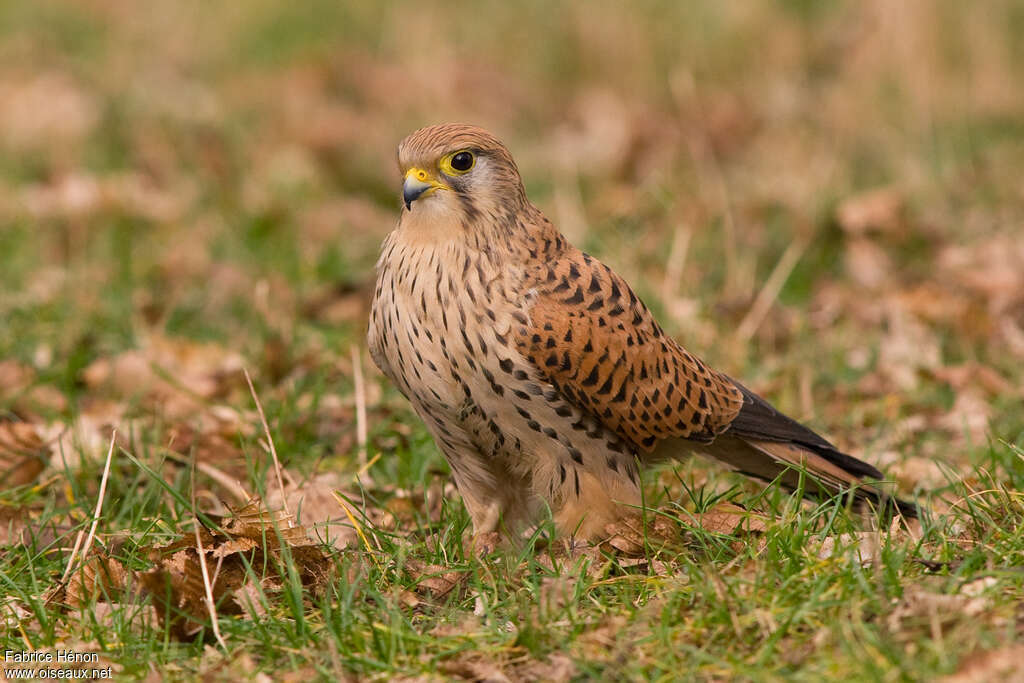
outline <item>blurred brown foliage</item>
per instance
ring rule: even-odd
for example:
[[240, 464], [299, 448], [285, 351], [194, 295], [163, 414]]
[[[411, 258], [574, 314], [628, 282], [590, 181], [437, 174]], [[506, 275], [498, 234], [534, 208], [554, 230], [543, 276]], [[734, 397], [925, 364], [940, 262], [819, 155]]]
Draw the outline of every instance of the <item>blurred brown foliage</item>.
[[[821, 422], [843, 447], [880, 465], [907, 490], [943, 485], [950, 471], [971, 480], [970, 448], [992, 437], [1019, 439], [1024, 370], [1024, 10], [1013, 0], [973, 3], [886, 2], [678, 3], [411, 2], [153, 2], [44, 0], [0, 6], [0, 410], [0, 469], [7, 485], [52, 485], [105, 450], [113, 426], [124, 436], [140, 425], [167, 458], [159, 465], [167, 476], [194, 457], [203, 476], [201, 499], [222, 510], [221, 497], [243, 499], [247, 474], [241, 442], [262, 433], [240, 368], [252, 371], [264, 401], [292, 400], [289, 420], [275, 426], [281, 439], [311, 433], [322, 447], [312, 456], [286, 451], [286, 490], [267, 484], [274, 504], [306, 502], [300, 524], [326, 529], [340, 546], [358, 546], [362, 540], [330, 492], [353, 489], [352, 476], [309, 474], [327, 456], [359, 469], [358, 457], [408, 444], [410, 415], [376, 374], [357, 392], [349, 346], [361, 344], [378, 245], [395, 223], [399, 202], [394, 146], [415, 127], [454, 119], [483, 125], [508, 142], [534, 200], [570, 238], [623, 273], [685, 343], [803, 419]], [[438, 481], [411, 492], [367, 479], [368, 487], [392, 496], [388, 509], [363, 509], [369, 522], [391, 530], [422, 508], [436, 521], [443, 490]], [[760, 533], [759, 518], [722, 505], [697, 521], [712, 531]], [[410, 563], [406, 570], [426, 595], [455, 591], [462, 579], [434, 565]], [[912, 622], [934, 606], [911, 592], [891, 619]], [[467, 657], [452, 663], [451, 675], [488, 676], [490, 664]], [[644, 549], [634, 530], [622, 528], [610, 536], [617, 551]], [[354, 426], [360, 404], [379, 430], [366, 445]], [[536, 676], [568, 679], [573, 665], [553, 657]], [[12, 539], [30, 516], [4, 511], [5, 534]], [[202, 618], [194, 570], [186, 613]]]

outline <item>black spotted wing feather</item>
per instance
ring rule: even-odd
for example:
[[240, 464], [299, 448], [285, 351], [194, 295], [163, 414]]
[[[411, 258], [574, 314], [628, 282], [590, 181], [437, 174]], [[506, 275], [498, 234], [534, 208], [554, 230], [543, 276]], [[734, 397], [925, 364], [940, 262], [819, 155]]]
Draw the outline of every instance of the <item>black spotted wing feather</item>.
[[728, 428], [743, 404], [742, 394], [729, 378], [711, 369], [664, 333], [651, 314], [624, 280], [594, 258], [573, 249], [558, 260], [541, 266], [534, 276], [534, 300], [529, 312], [529, 323], [518, 330], [517, 347], [568, 400], [594, 415], [604, 426], [643, 451], [650, 451], [660, 439], [678, 437], [707, 442]]

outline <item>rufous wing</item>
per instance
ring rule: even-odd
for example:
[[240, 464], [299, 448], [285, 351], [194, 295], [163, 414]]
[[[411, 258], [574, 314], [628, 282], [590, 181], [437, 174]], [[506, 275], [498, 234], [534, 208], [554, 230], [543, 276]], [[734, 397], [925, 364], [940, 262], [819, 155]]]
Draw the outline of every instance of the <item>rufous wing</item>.
[[650, 451], [659, 440], [675, 437], [707, 442], [728, 428], [743, 404], [742, 394], [729, 378], [711, 369], [664, 333], [649, 311], [624, 280], [594, 258], [576, 250], [539, 269], [528, 324], [518, 329], [517, 347], [567, 399], [594, 415], [604, 426], [641, 451]]
[[797, 488], [802, 470], [813, 478], [803, 490], [814, 497], [853, 489], [855, 498], [894, 506], [906, 515], [917, 516], [915, 507], [861, 481], [882, 479], [882, 474], [872, 466], [840, 451], [821, 436], [783, 414], [741, 384], [707, 366], [664, 333], [647, 308], [623, 280], [603, 264], [577, 250], [537, 270], [528, 321], [516, 331], [517, 348], [566, 399], [588, 412], [640, 453], [651, 453], [661, 441], [672, 447], [677, 438], [706, 444], [698, 449], [747, 475], [770, 481], [778, 478], [786, 488]]

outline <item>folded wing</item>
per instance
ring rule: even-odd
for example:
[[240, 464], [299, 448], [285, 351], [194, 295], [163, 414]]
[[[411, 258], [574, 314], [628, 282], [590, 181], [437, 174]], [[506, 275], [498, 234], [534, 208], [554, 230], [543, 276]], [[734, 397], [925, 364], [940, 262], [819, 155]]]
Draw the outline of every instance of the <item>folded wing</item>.
[[[778, 479], [790, 489], [801, 485], [800, 469], [812, 475], [803, 485], [807, 495], [826, 495], [852, 489], [858, 499], [887, 504], [891, 499], [877, 487], [861, 483], [863, 479], [879, 480], [883, 475], [874, 467], [842, 452], [819, 435], [774, 409], [770, 404], [731, 378], [708, 367], [662, 331], [650, 312], [621, 277], [592, 257], [575, 250], [544, 266], [535, 275], [529, 321], [517, 331], [517, 348], [567, 400], [591, 414], [610, 430], [635, 447], [641, 458], [657, 457], [681, 439], [744, 474], [766, 480]], [[913, 506], [894, 499], [894, 505], [907, 515], [917, 514]]]

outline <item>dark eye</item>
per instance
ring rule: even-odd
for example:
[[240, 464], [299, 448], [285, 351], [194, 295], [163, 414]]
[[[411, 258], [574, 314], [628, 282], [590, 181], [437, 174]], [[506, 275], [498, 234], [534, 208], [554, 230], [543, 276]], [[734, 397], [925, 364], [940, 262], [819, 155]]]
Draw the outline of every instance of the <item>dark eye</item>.
[[463, 151], [454, 155], [451, 159], [450, 163], [452, 168], [458, 171], [468, 171], [474, 165], [474, 158], [471, 152]]

